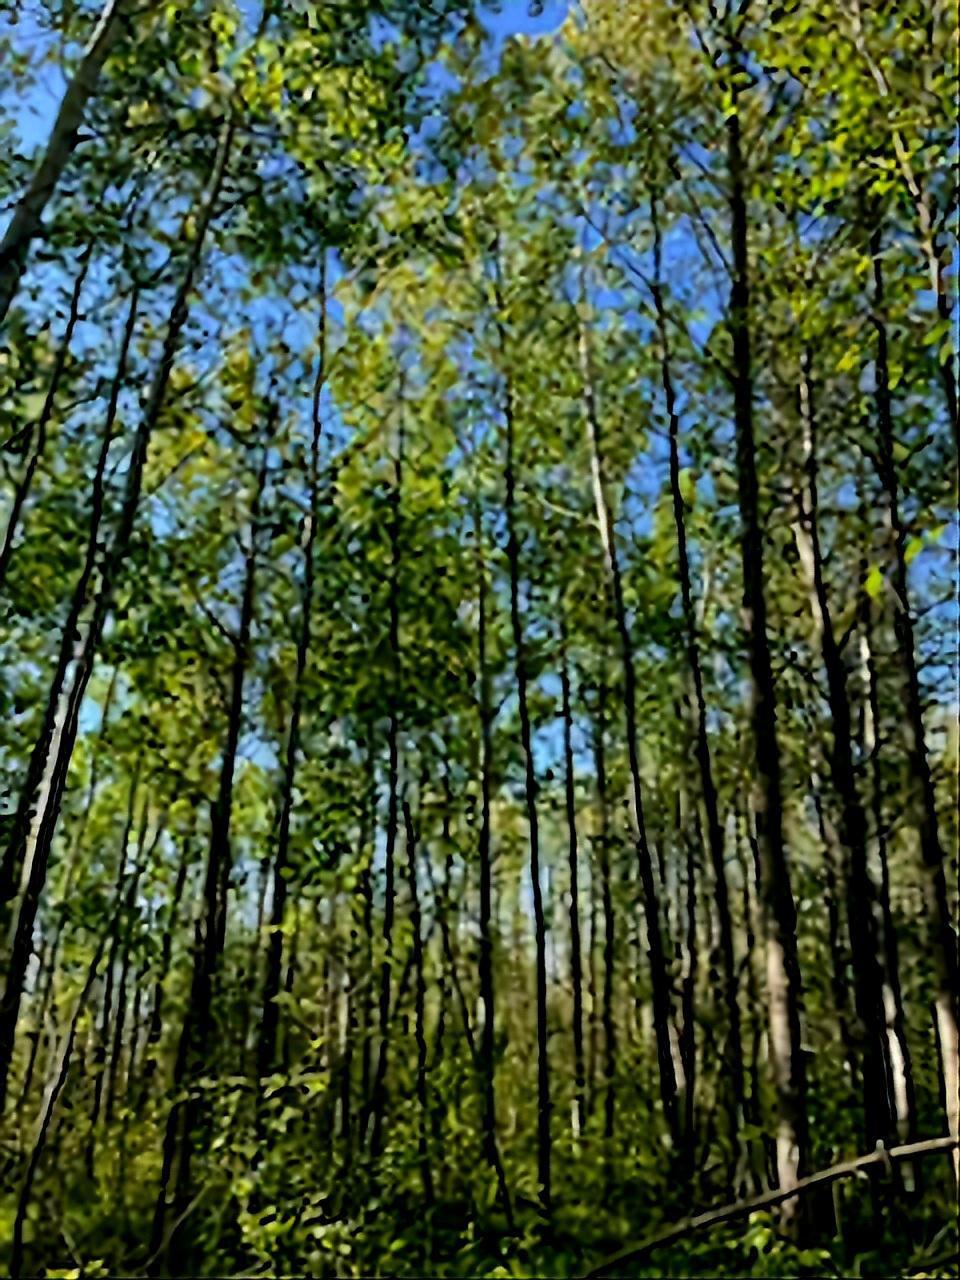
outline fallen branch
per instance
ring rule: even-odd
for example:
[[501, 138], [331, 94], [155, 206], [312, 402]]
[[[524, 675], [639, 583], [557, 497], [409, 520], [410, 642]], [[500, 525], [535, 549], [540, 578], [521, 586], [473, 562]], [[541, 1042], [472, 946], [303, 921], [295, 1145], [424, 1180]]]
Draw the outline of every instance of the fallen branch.
[[786, 1190], [772, 1190], [754, 1197], [703, 1212], [675, 1223], [638, 1244], [627, 1246], [585, 1274], [583, 1280], [595, 1280], [610, 1273], [612, 1269], [625, 1263], [637, 1261], [655, 1249], [662, 1247], [698, 1230], [716, 1225], [753, 1212], [778, 1205], [815, 1187], [826, 1185], [869, 1168], [940, 1152], [948, 1152], [957, 1148], [958, 1140], [953, 1137], [941, 1137], [888, 1149], [881, 1148], [874, 1152], [820, 1171], [798, 1181], [795, 1186]]

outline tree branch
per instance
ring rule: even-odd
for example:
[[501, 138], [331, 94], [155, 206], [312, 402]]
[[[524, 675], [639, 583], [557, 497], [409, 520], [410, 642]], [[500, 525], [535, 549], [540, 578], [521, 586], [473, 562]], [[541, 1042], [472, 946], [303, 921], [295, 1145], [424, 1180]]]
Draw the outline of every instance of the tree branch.
[[794, 1187], [784, 1190], [777, 1189], [684, 1219], [636, 1244], [628, 1246], [585, 1273], [584, 1280], [597, 1280], [627, 1262], [636, 1262], [656, 1248], [660, 1248], [701, 1229], [710, 1227], [750, 1213], [756, 1210], [776, 1206], [815, 1187], [827, 1185], [844, 1177], [852, 1176], [867, 1168], [936, 1153], [944, 1153], [957, 1149], [958, 1141], [953, 1137], [941, 1137], [888, 1149], [880, 1148], [875, 1152], [831, 1167], [799, 1180]]

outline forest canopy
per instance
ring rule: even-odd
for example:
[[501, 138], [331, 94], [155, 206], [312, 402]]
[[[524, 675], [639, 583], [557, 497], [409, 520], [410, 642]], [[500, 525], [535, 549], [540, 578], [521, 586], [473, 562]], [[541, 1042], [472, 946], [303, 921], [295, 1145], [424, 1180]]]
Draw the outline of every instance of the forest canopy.
[[944, 0], [501, 0], [0, 0], [0, 1267], [13, 1276], [581, 1276], [956, 1274], [958, 1149], [957, 24]]

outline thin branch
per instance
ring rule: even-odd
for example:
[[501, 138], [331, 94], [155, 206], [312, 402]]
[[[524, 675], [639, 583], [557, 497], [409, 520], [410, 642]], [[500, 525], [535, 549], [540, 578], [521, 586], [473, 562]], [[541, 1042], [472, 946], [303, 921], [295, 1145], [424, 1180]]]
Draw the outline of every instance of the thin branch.
[[888, 1166], [892, 1163], [936, 1153], [947, 1153], [957, 1148], [958, 1140], [953, 1137], [941, 1137], [888, 1149], [880, 1148], [872, 1153], [831, 1167], [799, 1180], [794, 1186], [785, 1190], [777, 1189], [684, 1219], [637, 1244], [628, 1246], [585, 1274], [584, 1280], [592, 1280], [607, 1275], [627, 1262], [636, 1262], [654, 1249], [670, 1244], [696, 1231], [738, 1218], [757, 1210], [776, 1206], [815, 1187], [828, 1185], [842, 1178], [855, 1175], [861, 1171], [879, 1165]]

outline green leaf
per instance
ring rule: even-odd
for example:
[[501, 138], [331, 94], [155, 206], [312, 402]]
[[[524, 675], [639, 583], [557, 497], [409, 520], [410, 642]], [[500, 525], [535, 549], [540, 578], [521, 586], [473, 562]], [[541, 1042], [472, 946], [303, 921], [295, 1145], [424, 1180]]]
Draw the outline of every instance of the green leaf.
[[883, 592], [884, 586], [884, 577], [879, 568], [875, 566], [871, 570], [866, 579], [865, 584], [865, 589], [869, 597], [874, 600], [879, 599]]

